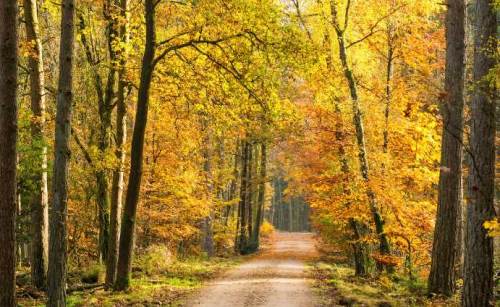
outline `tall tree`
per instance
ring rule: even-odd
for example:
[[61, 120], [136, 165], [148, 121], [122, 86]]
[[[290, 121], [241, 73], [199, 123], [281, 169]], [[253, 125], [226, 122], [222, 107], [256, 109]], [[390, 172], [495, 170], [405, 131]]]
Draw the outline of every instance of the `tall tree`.
[[74, 31], [75, 0], [63, 0], [62, 4], [60, 49], [59, 58], [59, 76], [57, 98], [57, 106], [55, 129], [54, 162], [53, 187], [53, 202], [50, 211], [50, 236], [48, 282], [48, 307], [66, 306], [67, 236], [67, 212], [68, 190], [68, 170], [70, 154], [69, 144], [71, 131], [71, 121], [73, 94], [73, 55], [75, 38]]
[[441, 164], [439, 184], [438, 206], [432, 253], [432, 262], [428, 285], [428, 292], [450, 296], [455, 292], [456, 268], [459, 264], [460, 258], [457, 252], [460, 248], [462, 238], [460, 234], [462, 207], [462, 161], [464, 89], [465, 28], [465, 0], [448, 0], [446, 18], [446, 56], [445, 85], [441, 110], [443, 121], [441, 156]]
[[386, 32], [387, 41], [386, 66], [385, 103], [384, 117], [385, 119], [383, 137], [383, 152], [386, 153], [388, 152], [389, 140], [389, 119], [391, 110], [392, 92], [392, 82], [394, 66], [395, 54], [395, 41], [394, 26], [392, 22], [388, 21]]
[[[118, 259], [118, 249], [120, 234], [122, 199], [124, 182], [125, 146], [127, 134], [127, 90], [129, 86], [126, 75], [126, 67], [127, 55], [126, 48], [119, 48], [117, 51], [117, 56], [119, 63], [118, 76], [116, 123], [116, 146], [115, 154], [118, 161], [118, 165], [113, 174], [111, 195], [110, 222], [108, 246], [108, 256], [106, 264], [106, 286], [110, 287], [114, 284], [116, 277], [116, 270]], [[119, 38], [125, 47], [129, 40], [128, 12], [129, 10], [129, 0], [116, 0], [119, 4], [120, 10], [119, 14], [123, 20], [119, 32]]]
[[[367, 153], [363, 119], [357, 88], [358, 87], [351, 68], [349, 64], [347, 51], [348, 47], [345, 40], [345, 32], [348, 26], [349, 11], [350, 1], [347, 2], [344, 19], [344, 25], [340, 26], [337, 10], [337, 1], [331, 0], [330, 3], [332, 25], [336, 33], [339, 49], [339, 55], [345, 79], [347, 81], [351, 98], [353, 114], [353, 121], [355, 129], [361, 175], [365, 182], [369, 183], [370, 179], [370, 173]], [[377, 202], [376, 196], [373, 190], [368, 186], [366, 190], [366, 194], [369, 202], [371, 212], [373, 216], [376, 232], [379, 237], [379, 250], [382, 255], [386, 255], [390, 254], [390, 246], [389, 241], [384, 229], [385, 222], [380, 212]], [[353, 46], [351, 42], [351, 47]]]
[[114, 287], [115, 290], [124, 290], [128, 288], [130, 284], [130, 275], [133, 247], [133, 240], [137, 207], [139, 198], [142, 175], [143, 163], [144, 140], [148, 114], [150, 90], [155, 62], [156, 37], [155, 20], [155, 10], [158, 2], [151, 0], [145, 0], [146, 37], [145, 48], [142, 61], [141, 74], [136, 111], [136, 115], [132, 139], [131, 158], [131, 163], [128, 186], [123, 214], [120, 235], [119, 254], [116, 281]]
[[45, 87], [43, 60], [43, 52], [39, 28], [37, 4], [35, 0], [24, 0], [24, 14], [25, 18], [27, 39], [34, 47], [28, 62], [29, 67], [31, 108], [33, 115], [31, 123], [31, 140], [33, 148], [36, 149], [36, 164], [35, 174], [33, 174], [35, 188], [32, 195], [30, 207], [31, 215], [31, 270], [32, 282], [34, 286], [40, 289], [46, 287], [46, 275], [48, 268], [48, 195], [47, 172], [47, 148], [44, 135], [45, 125]]
[[[365, 276], [368, 272], [368, 256], [366, 244], [362, 242], [368, 231], [368, 226], [364, 223], [353, 218], [348, 221], [353, 233], [353, 252], [355, 267], [355, 276]], [[335, 113], [337, 117], [335, 128], [335, 138], [339, 147], [338, 150], [340, 157], [341, 169], [345, 177], [349, 179], [351, 172], [344, 146], [345, 140], [345, 131], [340, 107], [338, 102], [335, 98], [333, 102]], [[333, 73], [333, 61], [332, 56], [333, 52], [330, 40], [330, 34], [326, 31], [323, 44], [328, 46], [327, 49], [328, 51], [326, 61], [327, 67], [329, 72]], [[346, 183], [346, 179], [342, 183], [342, 189], [347, 196], [350, 192]], [[392, 67], [392, 59], [388, 60], [388, 69]], [[388, 98], [386, 108], [388, 109], [389, 107], [390, 98]], [[384, 149], [386, 146], [385, 140], [386, 134], [384, 134]], [[390, 78], [391, 73], [387, 73], [388, 78]], [[323, 12], [322, 17], [326, 20]], [[388, 117], [388, 111], [387, 109], [386, 114]], [[390, 80], [387, 80], [388, 85]]]
[[16, 255], [15, 251], [16, 245], [15, 229], [16, 207], [16, 183], [17, 139], [17, 75], [18, 53], [18, 28], [17, 21], [18, 7], [17, 0], [0, 1], [0, 19], [3, 23], [0, 27], [0, 175], [0, 247], [0, 306], [11, 307], [16, 306], [15, 291], [16, 287], [15, 280]]
[[[91, 65], [92, 71], [93, 82], [97, 97], [97, 103], [99, 119], [97, 143], [97, 147], [101, 155], [106, 155], [111, 145], [112, 112], [116, 102], [117, 95], [116, 88], [119, 58], [117, 60], [117, 44], [119, 28], [118, 23], [120, 16], [118, 9], [120, 5], [111, 0], [105, 0], [103, 7], [103, 16], [106, 21], [106, 26], [105, 30], [107, 51], [109, 55], [109, 63], [107, 66], [107, 77], [105, 81], [100, 72], [102, 68], [102, 59], [104, 56], [99, 55], [97, 49], [92, 45], [91, 36], [87, 35], [87, 26], [85, 17], [81, 14], [79, 16], [80, 35], [82, 44], [84, 48], [88, 63]], [[97, 193], [96, 197], [98, 209], [99, 231], [99, 253], [101, 262], [107, 260], [109, 241], [110, 215], [110, 191], [108, 171], [107, 166], [97, 165], [94, 161], [88, 160], [95, 170], [96, 183]]]
[[474, 87], [471, 110], [470, 166], [468, 182], [468, 197], [465, 248], [464, 267], [464, 285], [462, 303], [463, 307], [482, 306], [494, 306], [493, 258], [493, 238], [489, 236], [484, 226], [484, 222], [496, 219], [494, 204], [495, 163], [496, 105], [498, 94], [495, 80], [491, 80], [492, 69], [497, 65], [497, 16], [493, 0], [475, 0], [475, 11], [474, 54], [473, 75]]

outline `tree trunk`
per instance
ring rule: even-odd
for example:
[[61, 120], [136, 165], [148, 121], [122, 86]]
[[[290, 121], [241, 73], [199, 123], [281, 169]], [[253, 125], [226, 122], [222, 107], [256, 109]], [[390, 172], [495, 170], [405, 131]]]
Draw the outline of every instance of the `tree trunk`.
[[494, 206], [495, 156], [495, 139], [496, 127], [495, 117], [498, 94], [497, 90], [489, 75], [496, 65], [497, 39], [497, 19], [493, 1], [485, 0], [476, 0], [475, 7], [474, 66], [473, 70], [474, 90], [471, 109], [470, 168], [469, 172], [468, 193], [467, 218], [464, 265], [464, 284], [462, 302], [463, 307], [484, 306], [494, 306], [493, 255], [493, 238], [489, 236], [484, 226], [484, 222], [496, 219]]
[[99, 239], [98, 243], [99, 247], [99, 259], [101, 263], [106, 260], [108, 255], [107, 251], [109, 235], [109, 207], [110, 205], [108, 177], [105, 170], [99, 170], [96, 174], [97, 196], [98, 213], [99, 227]]
[[143, 167], [142, 158], [143, 160], [144, 140], [147, 122], [150, 91], [154, 67], [154, 61], [156, 40], [155, 25], [155, 0], [145, 0], [146, 37], [145, 49], [142, 61], [141, 75], [133, 134], [132, 138], [131, 157], [131, 165], [129, 177], [129, 181], [122, 221], [120, 236], [119, 255], [116, 280], [114, 290], [124, 290], [129, 288], [135, 226], [136, 214], [139, 198]]
[[[112, 124], [111, 117], [117, 96], [116, 85], [116, 79], [120, 60], [117, 56], [119, 52], [116, 47], [119, 33], [118, 25], [120, 23], [117, 10], [120, 6], [120, 2], [114, 3], [115, 0], [106, 0], [103, 7], [103, 16], [107, 20], [106, 31], [106, 39], [109, 56], [109, 66], [106, 83], [104, 83], [99, 70], [101, 63], [97, 54], [95, 54], [93, 47], [87, 38], [85, 28], [86, 26], [83, 14], [79, 16], [80, 21], [81, 41], [84, 48], [88, 63], [92, 66], [92, 71], [98, 104], [99, 126], [98, 140], [97, 144], [100, 154], [104, 155], [109, 149], [111, 145], [111, 128]], [[109, 243], [110, 221], [110, 192], [108, 170], [106, 166], [95, 166], [94, 164], [97, 190], [98, 222], [99, 220], [99, 240], [98, 244], [100, 260], [102, 262], [107, 261]]]
[[255, 175], [254, 177], [255, 167], [254, 148], [253, 144], [249, 144], [248, 157], [247, 168], [248, 166], [247, 177], [247, 183], [248, 187], [247, 198], [247, 202], [246, 206], [247, 210], [245, 214], [248, 216], [246, 217], [247, 223], [246, 236], [248, 239], [247, 244], [245, 247], [246, 253], [251, 252], [248, 250], [251, 243], [251, 238], [253, 226], [253, 199], [255, 188], [254, 181]]
[[260, 177], [259, 179], [260, 181], [258, 189], [258, 196], [256, 217], [252, 235], [252, 243], [255, 247], [256, 251], [259, 248], [260, 242], [259, 243], [260, 235], [260, 228], [262, 223], [265, 201], [265, 192], [267, 172], [267, 147], [264, 141], [261, 145]]
[[0, 227], [0, 306], [12, 307], [16, 306], [15, 292], [16, 288], [15, 279], [16, 257], [16, 238], [15, 234], [16, 226], [16, 188], [17, 184], [16, 173], [17, 149], [17, 80], [18, 46], [17, 19], [18, 9], [17, 0], [0, 1], [0, 19], [3, 23], [0, 27], [0, 142]]
[[55, 128], [54, 163], [53, 186], [53, 201], [50, 211], [50, 236], [48, 282], [48, 306], [52, 307], [65, 306], [66, 292], [67, 232], [67, 211], [68, 189], [68, 171], [70, 155], [69, 143], [71, 131], [71, 119], [73, 95], [72, 91], [74, 35], [75, 0], [64, 0], [62, 4], [60, 49], [59, 60], [59, 78], [57, 100], [57, 110]]
[[[238, 166], [240, 163], [240, 154], [238, 154], [242, 151], [240, 149], [240, 145], [239, 141], [237, 141], [236, 146], [236, 150], [235, 150], [233, 172], [233, 177], [230, 184], [228, 196], [228, 201], [232, 201], [235, 198], [237, 189], [237, 183], [240, 178], [239, 175]], [[231, 212], [234, 205], [229, 205], [225, 207], [224, 225], [226, 226], [228, 225], [229, 217], [231, 216]]]
[[[127, 129], [127, 93], [128, 83], [126, 79], [126, 63], [127, 59], [126, 48], [123, 48], [118, 51], [117, 57], [119, 61], [117, 97], [116, 128], [116, 146], [115, 153], [118, 163], [117, 167], [113, 174], [111, 197], [109, 238], [108, 243], [108, 256], [106, 266], [106, 281], [105, 279], [106, 288], [110, 288], [114, 284], [116, 277], [116, 270], [118, 258], [118, 248], [120, 237], [120, 225], [124, 179], [125, 150], [124, 147], [126, 143]], [[120, 10], [120, 16], [124, 19], [119, 32], [121, 42], [126, 45], [129, 41], [128, 20], [129, 0], [115, 0], [119, 2]]]
[[392, 33], [392, 24], [389, 24], [387, 31], [387, 55], [386, 78], [385, 101], [386, 103], [384, 113], [385, 124], [384, 128], [383, 137], [383, 152], [386, 153], [388, 152], [389, 136], [389, 120], [391, 104], [392, 96], [392, 86], [391, 86], [393, 70], [394, 52], [393, 40]]
[[[355, 267], [355, 276], [364, 276], [368, 274], [368, 247], [366, 243], [362, 242], [369, 232], [368, 226], [364, 223], [353, 218], [350, 218], [349, 224], [353, 233], [353, 251]], [[351, 171], [348, 162], [344, 146], [345, 136], [341, 111], [338, 102], [335, 102], [335, 112], [338, 118], [337, 119], [335, 136], [339, 146], [339, 152], [341, 165], [341, 169], [346, 179], [342, 180], [343, 192], [346, 196], [351, 193], [346, 183]]]
[[26, 25], [26, 30], [27, 40], [33, 43], [34, 51], [34, 56], [29, 57], [28, 66], [29, 64], [31, 109], [33, 114], [33, 118], [31, 122], [31, 127], [32, 147], [37, 149], [36, 162], [37, 166], [35, 175], [33, 173], [35, 188], [30, 201], [31, 221], [31, 271], [32, 283], [36, 288], [41, 289], [46, 288], [46, 275], [48, 268], [48, 196], [47, 173], [47, 150], [46, 141], [44, 136], [45, 122], [45, 101], [43, 57], [43, 53], [38, 22], [38, 17], [37, 4], [35, 0], [24, 0], [24, 13]]
[[446, 25], [446, 43], [445, 99], [442, 103], [443, 128], [442, 139], [440, 176], [439, 185], [438, 206], [433, 244], [431, 269], [428, 284], [428, 292], [450, 296], [455, 292], [456, 270], [460, 263], [459, 251], [461, 243], [460, 228], [462, 209], [462, 144], [463, 140], [464, 72], [465, 42], [465, 5], [464, 0], [448, 0], [447, 4]]
[[248, 242], [247, 232], [247, 218], [246, 211], [247, 213], [248, 189], [248, 168], [249, 148], [250, 146], [246, 140], [242, 143], [242, 153], [243, 151], [241, 162], [241, 174], [240, 195], [240, 199], [238, 209], [238, 227], [239, 233], [236, 240], [235, 244], [236, 248], [239, 253], [244, 253], [245, 248]]
[[204, 217], [201, 223], [202, 241], [202, 250], [206, 253], [208, 257], [213, 257], [215, 252], [214, 249], [213, 235], [212, 222], [212, 209], [213, 205], [212, 202], [213, 192], [212, 163], [211, 159], [212, 159], [210, 147], [211, 143], [208, 121], [205, 114], [201, 114], [201, 124], [203, 131], [203, 155], [204, 161], [203, 166], [203, 170], [205, 174], [205, 180], [207, 188], [209, 204], [208, 202], [208, 215]]

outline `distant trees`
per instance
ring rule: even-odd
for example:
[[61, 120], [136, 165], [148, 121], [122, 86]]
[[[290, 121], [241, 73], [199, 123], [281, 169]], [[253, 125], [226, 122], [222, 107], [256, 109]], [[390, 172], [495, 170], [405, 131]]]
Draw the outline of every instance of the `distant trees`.
[[259, 235], [263, 217], [265, 190], [265, 186], [267, 175], [267, 148], [265, 144], [261, 144], [257, 146], [249, 140], [245, 140], [242, 145], [241, 160], [241, 167], [240, 188], [237, 218], [237, 234], [235, 244], [235, 249], [241, 254], [247, 254], [256, 251], [259, 247]]
[[17, 150], [18, 111], [17, 98], [18, 50], [18, 27], [17, 22], [18, 7], [17, 0], [6, 0], [0, 2], [0, 19], [2, 23], [0, 27], [0, 196], [0, 306], [11, 307], [16, 306], [16, 285], [15, 281], [16, 259], [16, 239], [15, 235], [16, 225], [16, 190], [17, 182], [16, 178]]

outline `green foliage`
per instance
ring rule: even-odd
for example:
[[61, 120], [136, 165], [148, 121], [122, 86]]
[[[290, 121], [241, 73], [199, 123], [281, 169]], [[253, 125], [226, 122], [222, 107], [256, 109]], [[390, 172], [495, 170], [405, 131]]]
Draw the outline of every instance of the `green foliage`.
[[144, 273], [147, 275], [155, 275], [163, 273], [167, 270], [174, 260], [174, 257], [166, 245], [153, 245], [148, 247], [144, 253], [136, 257], [134, 266], [136, 270]]

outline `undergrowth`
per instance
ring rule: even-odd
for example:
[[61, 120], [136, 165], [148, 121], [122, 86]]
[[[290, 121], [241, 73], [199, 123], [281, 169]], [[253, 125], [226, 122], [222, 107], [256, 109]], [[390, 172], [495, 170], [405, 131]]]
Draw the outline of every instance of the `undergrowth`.
[[315, 281], [315, 287], [324, 300], [322, 304], [326, 306], [377, 306], [381, 307], [396, 306], [459, 306], [458, 301], [458, 296], [448, 300], [438, 299], [428, 299], [426, 295], [426, 284], [424, 280], [418, 279], [411, 280], [407, 277], [396, 274], [389, 275], [383, 274], [371, 277], [362, 278], [354, 276], [354, 270], [344, 264], [335, 264], [323, 262], [310, 263], [310, 271]]
[[[204, 257], [191, 258], [180, 261], [174, 261], [166, 265], [159, 265], [154, 269], [154, 262], [150, 256], [136, 262], [132, 275], [131, 287], [128, 291], [120, 292], [105, 291], [101, 284], [101, 270], [94, 266], [78, 274], [86, 280], [95, 280], [94, 275], [99, 275], [96, 287], [79, 291], [72, 291], [67, 297], [67, 305], [76, 307], [83, 306], [145, 306], [158, 305], [179, 306], [182, 300], [187, 294], [201, 286], [204, 281], [233, 266], [240, 262], [240, 258], [213, 258], [209, 259]], [[20, 298], [20, 306], [44, 306], [45, 297], [34, 298]]]

